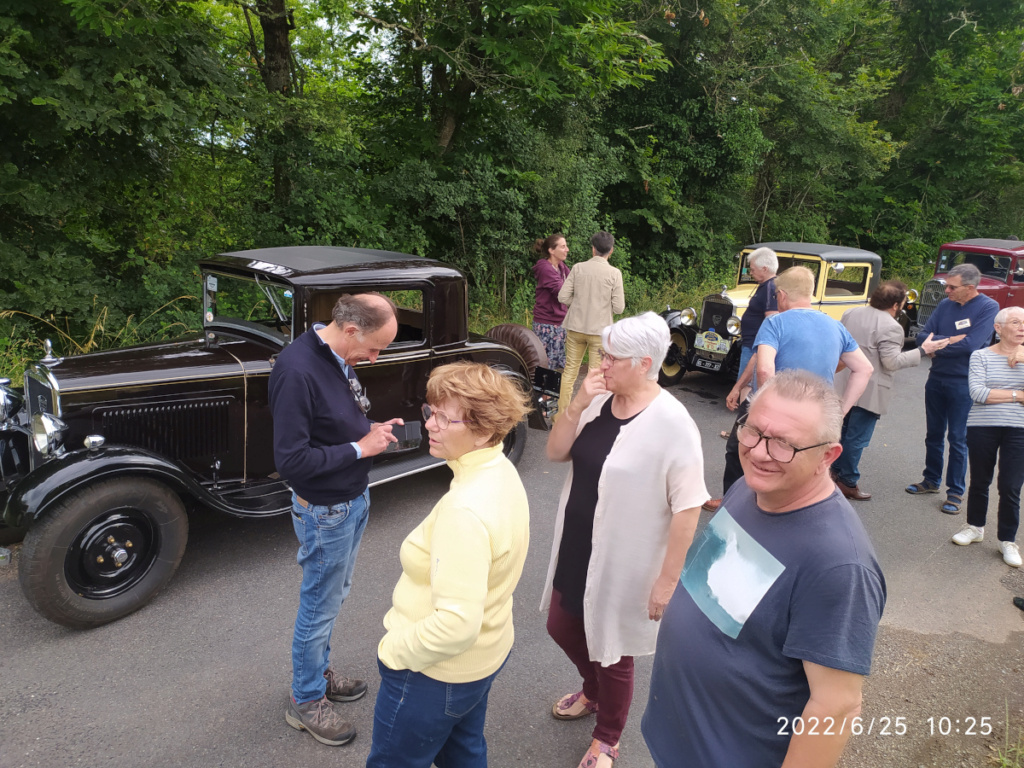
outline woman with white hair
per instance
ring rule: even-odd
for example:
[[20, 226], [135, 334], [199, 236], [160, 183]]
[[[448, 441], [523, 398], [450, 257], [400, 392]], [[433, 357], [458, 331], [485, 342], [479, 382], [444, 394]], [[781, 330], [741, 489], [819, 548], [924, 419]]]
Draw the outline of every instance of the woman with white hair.
[[582, 676], [582, 690], [562, 697], [552, 707], [557, 719], [571, 720], [597, 713], [592, 742], [579, 767], [611, 766], [618, 753], [618, 742], [627, 718], [633, 691], [633, 657], [654, 654], [659, 621], [678, 581], [703, 502], [707, 500], [699, 430], [683, 405], [657, 384], [657, 374], [669, 346], [669, 331], [663, 319], [651, 312], [617, 322], [602, 331], [601, 367], [591, 372], [550, 434], [546, 452], [552, 461], [573, 462], [559, 502], [552, 553], [541, 608], [548, 611], [547, 630]]
[[973, 403], [967, 419], [967, 442], [970, 473], [967, 504], [967, 524], [951, 538], [954, 543], [965, 546], [983, 540], [989, 500], [989, 491], [998, 459], [999, 471], [997, 485], [999, 496], [997, 536], [1004, 563], [1012, 567], [1020, 567], [1023, 561], [1015, 541], [1019, 523], [1020, 495], [1024, 479], [1024, 365], [1018, 365], [1024, 358], [1024, 308], [1014, 306], [999, 310], [993, 325], [1000, 338], [997, 344], [971, 353], [969, 365], [968, 386]]

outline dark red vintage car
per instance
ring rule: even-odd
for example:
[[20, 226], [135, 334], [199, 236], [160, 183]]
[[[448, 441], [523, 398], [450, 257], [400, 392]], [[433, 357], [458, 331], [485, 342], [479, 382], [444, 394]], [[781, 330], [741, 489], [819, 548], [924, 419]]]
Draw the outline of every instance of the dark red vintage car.
[[977, 290], [998, 302], [1001, 308], [1012, 306], [1024, 306], [1024, 241], [977, 238], [942, 244], [940, 248], [933, 278], [926, 283], [921, 293], [919, 313], [917, 319], [918, 329], [924, 326], [933, 311], [945, 297], [945, 278], [950, 269], [959, 264], [968, 263], [975, 265], [981, 271], [981, 280]]
[[[267, 385], [277, 353], [314, 322], [329, 322], [334, 302], [341, 294], [380, 290], [399, 306], [399, 335], [374, 364], [361, 363], [356, 369], [371, 403], [370, 418], [401, 417], [418, 428], [427, 379], [433, 367], [459, 359], [470, 359], [503, 369], [530, 390], [534, 369], [547, 363], [541, 344], [525, 327], [501, 325], [492, 331], [502, 342], [468, 333], [468, 290], [462, 273], [440, 262], [400, 253], [331, 247], [290, 247], [226, 253], [202, 263], [204, 327], [202, 335], [175, 342], [62, 358], [49, 354], [25, 374], [23, 390], [0, 382], [0, 470], [3, 480], [5, 539], [25, 533], [18, 574], [27, 599], [43, 616], [67, 626], [85, 628], [114, 620], [144, 606], [172, 577], [185, 550], [188, 528], [187, 509], [196, 505], [245, 518], [288, 513], [291, 491], [275, 471]], [[369, 478], [372, 486], [444, 464], [430, 455], [420, 429], [414, 427], [396, 449], [376, 458]], [[506, 439], [506, 452], [514, 462], [522, 455], [527, 429], [523, 423]], [[531, 415], [532, 426], [546, 427], [540, 408]]]

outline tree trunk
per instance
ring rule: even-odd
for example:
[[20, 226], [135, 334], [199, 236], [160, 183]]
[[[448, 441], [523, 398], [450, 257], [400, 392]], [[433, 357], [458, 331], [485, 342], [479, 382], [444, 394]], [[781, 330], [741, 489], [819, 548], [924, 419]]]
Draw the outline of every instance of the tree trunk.
[[[291, 15], [286, 6], [286, 0], [257, 0], [256, 9], [264, 37], [264, 57], [260, 72], [268, 92], [285, 96], [294, 95], [290, 33], [294, 28]], [[280, 134], [271, 139], [275, 146], [273, 162], [274, 198], [276, 205], [282, 208], [289, 204], [292, 185], [289, 173], [286, 148], [289, 144], [286, 138], [287, 124]]]

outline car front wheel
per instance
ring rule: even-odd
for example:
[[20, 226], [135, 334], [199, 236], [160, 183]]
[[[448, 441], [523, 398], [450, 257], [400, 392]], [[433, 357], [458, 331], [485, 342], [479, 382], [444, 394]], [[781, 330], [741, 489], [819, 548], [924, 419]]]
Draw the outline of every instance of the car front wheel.
[[62, 625], [78, 629], [98, 626], [130, 614], [150, 601], [174, 574], [185, 550], [189, 525], [181, 498], [162, 483], [143, 477], [96, 482], [61, 499], [31, 528], [25, 538], [19, 569], [20, 584], [29, 602], [43, 616]]
[[503, 443], [503, 452], [514, 465], [519, 462], [524, 452], [527, 438], [527, 425], [525, 421], [516, 425], [506, 436]]
[[670, 333], [670, 346], [668, 352], [659, 372], [659, 384], [663, 386], [670, 386], [678, 383], [683, 377], [687, 369], [687, 355], [689, 347], [686, 335], [678, 329], [672, 329]]

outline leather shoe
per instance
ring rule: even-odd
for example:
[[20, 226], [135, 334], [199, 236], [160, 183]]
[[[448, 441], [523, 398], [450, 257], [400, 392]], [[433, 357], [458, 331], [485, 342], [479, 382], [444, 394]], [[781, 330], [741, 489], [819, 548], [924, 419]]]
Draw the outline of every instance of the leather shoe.
[[850, 486], [838, 480], [835, 480], [836, 485], [846, 498], [852, 500], [868, 500], [872, 498], [872, 494], [861, 491], [858, 486]]
[[717, 512], [722, 503], [722, 499], [720, 498], [718, 499], [710, 499], [702, 505], [702, 509], [706, 511], [713, 512]]

